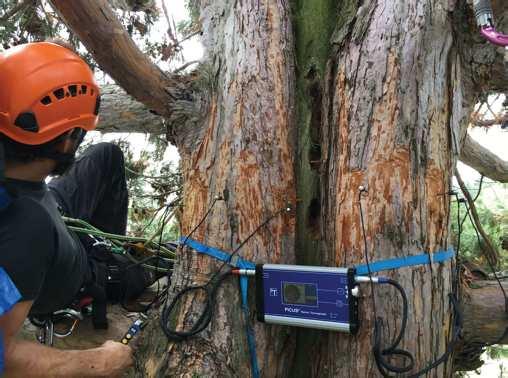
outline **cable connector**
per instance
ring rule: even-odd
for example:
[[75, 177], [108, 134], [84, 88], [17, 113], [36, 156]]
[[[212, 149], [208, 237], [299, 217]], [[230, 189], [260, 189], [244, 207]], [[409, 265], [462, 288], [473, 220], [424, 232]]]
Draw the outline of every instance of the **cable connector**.
[[253, 269], [234, 269], [230, 271], [232, 272], [231, 273], [235, 275], [246, 276], [254, 276], [256, 273], [257, 272]]
[[366, 283], [371, 282], [375, 284], [384, 284], [389, 282], [390, 280], [389, 278], [385, 277], [378, 277], [360, 276], [355, 276], [355, 282], [358, 283]]

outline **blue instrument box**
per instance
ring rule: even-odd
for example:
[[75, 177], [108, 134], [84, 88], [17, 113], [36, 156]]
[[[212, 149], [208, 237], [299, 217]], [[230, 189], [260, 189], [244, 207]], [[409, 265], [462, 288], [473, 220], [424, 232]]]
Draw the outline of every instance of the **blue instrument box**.
[[358, 329], [358, 302], [352, 291], [355, 287], [355, 269], [289, 265], [263, 264], [256, 267], [256, 297], [257, 317], [259, 321], [269, 323], [346, 332], [354, 334]]

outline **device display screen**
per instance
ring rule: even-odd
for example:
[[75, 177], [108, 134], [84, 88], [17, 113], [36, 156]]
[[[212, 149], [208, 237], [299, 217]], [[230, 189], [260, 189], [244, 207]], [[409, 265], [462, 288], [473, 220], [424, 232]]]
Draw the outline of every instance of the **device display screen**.
[[296, 283], [288, 282], [283, 282], [283, 297], [284, 303], [298, 305], [317, 306], [317, 289], [315, 284]]

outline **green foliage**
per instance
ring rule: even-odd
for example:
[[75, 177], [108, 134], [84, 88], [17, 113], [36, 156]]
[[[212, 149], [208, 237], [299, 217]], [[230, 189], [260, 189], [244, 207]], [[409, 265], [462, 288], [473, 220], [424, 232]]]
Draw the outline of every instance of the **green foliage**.
[[[126, 170], [126, 178], [130, 199], [128, 218], [128, 229], [131, 236], [149, 237], [157, 232], [161, 227], [167, 204], [171, 204], [170, 210], [179, 210], [182, 183], [179, 167], [175, 167], [173, 163], [164, 160], [164, 155], [169, 144], [158, 136], [150, 136], [146, 141], [146, 145], [137, 157], [134, 153], [134, 149], [131, 144], [132, 138], [128, 138], [128, 133], [111, 141], [122, 149], [124, 154]], [[177, 240], [179, 233], [179, 229], [176, 214], [172, 213], [173, 217], [167, 217], [168, 222], [164, 228], [162, 239], [164, 241]], [[91, 145], [101, 140], [92, 136], [86, 138], [78, 153], [82, 152]]]
[[195, 32], [200, 29], [199, 20], [199, 7], [196, 0], [185, 0], [185, 6], [189, 13], [190, 17], [188, 20], [184, 20], [177, 23], [176, 27], [177, 31], [185, 37]]
[[[488, 200], [485, 193], [486, 190], [495, 190], [506, 193], [508, 186], [505, 184], [494, 183], [496, 184], [486, 184], [491, 188], [485, 188], [475, 203], [481, 223], [485, 231], [490, 237], [500, 257], [500, 261], [499, 270], [508, 270], [508, 257], [506, 253], [502, 253], [501, 244], [503, 236], [508, 235], [508, 206], [502, 197], [495, 197]], [[479, 242], [474, 228], [469, 219], [467, 217], [463, 225], [460, 239], [461, 247], [460, 253], [462, 258], [482, 266], [485, 270], [489, 271], [488, 264], [482, 253], [482, 247], [483, 241]], [[452, 231], [454, 234], [455, 246], [458, 240], [457, 213], [457, 203], [453, 201], [451, 210], [452, 224]], [[461, 204], [461, 218], [465, 217], [466, 211], [464, 205]], [[475, 191], [471, 191], [473, 196]]]
[[43, 40], [48, 37], [52, 37], [63, 30], [61, 23], [55, 21], [54, 15], [49, 15], [44, 7], [37, 1], [32, 1], [0, 0], [0, 45], [5, 49], [18, 44]]
[[498, 346], [494, 346], [487, 348], [487, 355], [492, 359], [507, 359], [508, 357], [508, 346], [500, 345]]
[[[153, 234], [159, 229], [167, 204], [171, 203], [174, 208], [178, 208], [180, 202], [181, 188], [181, 175], [179, 169], [170, 162], [164, 162], [163, 157], [168, 143], [152, 136], [147, 144], [154, 147], [155, 151], [148, 149], [143, 150], [138, 159], [134, 159], [131, 146], [127, 140], [116, 140], [115, 142], [124, 152], [126, 168], [126, 178], [131, 199], [129, 211], [129, 229], [134, 236], [145, 236]], [[175, 240], [178, 234], [178, 225], [174, 222], [164, 228], [163, 240]]]

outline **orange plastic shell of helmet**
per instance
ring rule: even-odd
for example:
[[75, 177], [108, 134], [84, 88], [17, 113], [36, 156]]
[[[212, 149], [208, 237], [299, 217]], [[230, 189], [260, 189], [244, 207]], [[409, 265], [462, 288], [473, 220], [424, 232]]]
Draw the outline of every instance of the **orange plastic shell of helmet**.
[[53, 43], [40, 42], [20, 45], [0, 53], [0, 133], [22, 144], [35, 145], [43, 144], [74, 128], [82, 128], [89, 131], [95, 129], [98, 121], [98, 111], [100, 104], [99, 88], [88, 65], [74, 52]]

